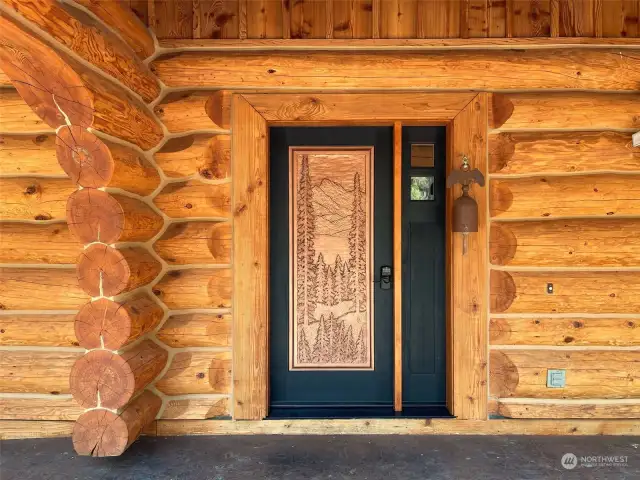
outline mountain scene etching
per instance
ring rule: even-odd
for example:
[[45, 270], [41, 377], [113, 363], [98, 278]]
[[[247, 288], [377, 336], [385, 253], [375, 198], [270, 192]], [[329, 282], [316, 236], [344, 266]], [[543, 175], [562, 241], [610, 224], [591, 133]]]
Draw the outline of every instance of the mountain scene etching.
[[291, 282], [293, 287], [291, 330], [292, 358], [291, 369], [372, 369], [372, 325], [370, 269], [371, 253], [371, 217], [370, 198], [371, 150], [345, 151], [294, 151], [292, 153], [292, 241], [294, 257]]

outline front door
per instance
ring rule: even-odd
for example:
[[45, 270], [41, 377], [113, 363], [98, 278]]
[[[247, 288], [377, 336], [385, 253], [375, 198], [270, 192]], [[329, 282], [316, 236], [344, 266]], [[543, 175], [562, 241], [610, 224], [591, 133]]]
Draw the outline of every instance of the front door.
[[270, 128], [270, 417], [322, 417], [386, 416], [392, 414], [393, 394], [393, 286], [387, 279], [392, 267], [392, 179], [393, 131], [386, 127]]

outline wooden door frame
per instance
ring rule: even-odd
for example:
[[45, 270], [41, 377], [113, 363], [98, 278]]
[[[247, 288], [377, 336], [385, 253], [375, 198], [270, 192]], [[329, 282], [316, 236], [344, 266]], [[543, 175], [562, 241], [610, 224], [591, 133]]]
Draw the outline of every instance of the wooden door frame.
[[[266, 93], [237, 93], [233, 95], [231, 112], [233, 213], [234, 217], [233, 254], [233, 414], [234, 420], [259, 420], [267, 417], [269, 397], [269, 126], [394, 125], [396, 133], [402, 125], [445, 125], [447, 129], [447, 174], [461, 163], [462, 155], [468, 155], [473, 167], [487, 174], [488, 93], [460, 92], [412, 93]], [[447, 405], [452, 414], [461, 419], [487, 420], [488, 387], [487, 352], [488, 285], [487, 190], [476, 185], [470, 190], [479, 207], [479, 233], [469, 235], [467, 255], [462, 255], [462, 236], [451, 232], [452, 201], [461, 194], [459, 188], [447, 190], [446, 242], [447, 322]], [[394, 407], [401, 406], [401, 363], [395, 353]], [[394, 316], [395, 346], [401, 338], [401, 313], [396, 310]], [[394, 249], [402, 237], [394, 233]], [[401, 290], [401, 284], [395, 279], [394, 289]], [[401, 184], [395, 181], [395, 189]]]

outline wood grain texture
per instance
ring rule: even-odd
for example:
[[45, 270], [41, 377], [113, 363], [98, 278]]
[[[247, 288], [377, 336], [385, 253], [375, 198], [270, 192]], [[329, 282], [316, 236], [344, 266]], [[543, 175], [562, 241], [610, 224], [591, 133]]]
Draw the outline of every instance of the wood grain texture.
[[596, 30], [596, 25], [594, 15], [594, 0], [559, 0], [559, 17], [560, 35], [566, 37], [595, 36]]
[[0, 315], [0, 345], [7, 346], [49, 346], [72, 347], [79, 345], [74, 332], [74, 315], [64, 314], [60, 315], [50, 314], [16, 314], [10, 313], [5, 315]]
[[228, 116], [222, 116], [223, 104], [215, 100], [220, 100], [221, 95], [216, 95], [216, 92], [177, 92], [168, 94], [159, 104], [154, 107], [154, 112], [171, 133], [180, 133], [203, 130], [225, 130], [229, 127], [223, 123]]
[[74, 424], [72, 421], [39, 421], [35, 422], [30, 420], [2, 420], [0, 423], [0, 439], [5, 440], [11, 439], [32, 438], [45, 438], [70, 437]]
[[490, 215], [495, 218], [544, 218], [570, 216], [607, 215], [636, 215], [640, 213], [640, 175], [622, 175], [601, 174], [584, 176], [553, 176], [490, 180]]
[[176, 353], [169, 368], [165, 374], [155, 385], [158, 390], [168, 395], [201, 394], [227, 394], [231, 392], [231, 352], [216, 352], [194, 351]]
[[402, 200], [403, 196], [402, 179], [402, 122], [395, 122], [393, 133], [394, 150], [393, 155], [393, 263], [395, 267], [393, 281], [394, 295], [393, 299], [394, 303], [393, 311], [394, 320], [394, 411], [402, 411], [402, 380], [403, 376], [402, 367], [402, 255]]
[[552, 173], [564, 173], [598, 171], [640, 171], [640, 147], [633, 147], [630, 133], [608, 132], [505, 132], [489, 135], [489, 163], [490, 173], [509, 174]]
[[0, 310], [30, 310], [34, 308], [34, 298], [38, 299], [37, 307], [44, 310], [76, 310], [88, 300], [88, 296], [79, 288], [74, 268], [14, 268], [2, 267], [0, 271]]
[[253, 434], [346, 435], [485, 435], [638, 435], [640, 428], [637, 420], [543, 420], [537, 421], [505, 419], [485, 420], [431, 419], [427, 422], [423, 419], [334, 419], [329, 422], [325, 420], [274, 420], [231, 422], [223, 420], [189, 421], [160, 420], [157, 424], [157, 435], [248, 435]]
[[170, 420], [205, 419], [224, 417], [230, 417], [230, 399], [227, 397], [220, 397], [208, 398], [200, 396], [196, 396], [189, 398], [172, 399], [172, 397], [168, 397], [165, 408], [160, 418]]
[[151, 239], [160, 231], [164, 224], [163, 218], [145, 203], [138, 199], [118, 194], [109, 194], [101, 190], [85, 188], [74, 192], [69, 198], [66, 205], [66, 218], [70, 230], [79, 241], [85, 244], [98, 241], [109, 243], [132, 241], [145, 241]]
[[[50, 126], [56, 127], [66, 123], [58, 107], [62, 110], [74, 125], [92, 126], [97, 130], [135, 144], [146, 150], [154, 146], [164, 137], [162, 129], [143, 102], [114, 81], [87, 68], [82, 62], [44, 42], [36, 39], [29, 33], [3, 16], [0, 20], [3, 46], [0, 50], [2, 68], [14, 82], [22, 97]], [[46, 88], [31, 87], [35, 83]], [[10, 111], [10, 119], [15, 117], [15, 113]], [[41, 131], [43, 127], [39, 127], [36, 132]]]
[[[360, 39], [301, 39], [293, 43], [288, 39], [223, 39], [219, 40], [201, 39], [159, 39], [160, 47], [190, 51], [201, 50], [234, 51], [259, 50], [263, 51], [282, 50], [306, 51], [311, 50], [336, 51], [367, 50], [371, 51], [412, 49], [421, 50], [469, 50], [484, 49], [488, 50], [529, 49], [540, 49], [570, 47], [611, 47], [634, 48], [640, 45], [640, 39], [636, 38], [550, 37], [516, 38], [453, 38], [383, 39], [374, 36], [374, 38]], [[372, 0], [373, 7], [381, 0]], [[449, 17], [452, 21], [451, 25], [455, 25], [455, 18]], [[373, 26], [374, 30], [377, 24], [374, 19]], [[375, 18], [375, 8], [372, 13]]]
[[79, 455], [87, 455], [95, 457], [120, 456], [138, 437], [142, 433], [146, 426], [153, 422], [162, 405], [162, 399], [149, 391], [145, 391], [117, 414], [103, 409], [90, 410], [81, 415], [74, 427], [72, 437], [74, 448]]
[[[452, 385], [452, 412], [456, 417], [464, 419], [487, 419], [487, 338], [486, 279], [487, 257], [486, 245], [487, 239], [486, 197], [485, 190], [474, 184], [469, 193], [478, 203], [478, 232], [468, 236], [468, 252], [463, 255], [462, 235], [452, 233], [449, 257], [451, 262], [449, 294], [451, 299], [448, 330], [452, 354], [448, 368], [450, 381]], [[447, 167], [449, 172], [454, 168], [459, 168], [462, 156], [467, 155], [471, 160], [471, 166], [486, 174], [487, 169], [486, 144], [488, 98], [487, 94], [481, 93], [454, 119], [452, 127], [452, 154]], [[450, 194], [455, 199], [462, 193], [458, 185]]]
[[230, 347], [232, 343], [232, 318], [230, 314], [208, 314], [195, 313], [191, 314], [174, 315], [170, 316], [157, 333], [157, 339], [174, 348], [195, 347]]
[[345, 94], [290, 94], [276, 93], [274, 94], [243, 94], [244, 98], [271, 124], [286, 124], [336, 122], [336, 121], [356, 124], [376, 122], [391, 124], [396, 120], [417, 121], [441, 121], [455, 117], [476, 95], [468, 93], [454, 95], [441, 93], [397, 93], [392, 96], [383, 94], [361, 94], [357, 93]]
[[160, 177], [156, 168], [147, 161], [144, 157], [134, 150], [122, 145], [104, 142], [91, 133], [79, 126], [62, 127], [57, 131], [56, 144], [56, 150], [58, 161], [72, 182], [76, 185], [89, 188], [100, 188], [104, 187], [117, 188], [143, 196], [151, 194], [160, 184]]
[[227, 269], [199, 269], [169, 271], [153, 288], [153, 292], [169, 309], [220, 308], [231, 308], [233, 288], [231, 270]]
[[74, 326], [75, 335], [79, 344], [86, 349], [105, 348], [111, 350], [118, 350], [155, 328], [165, 315], [163, 309], [144, 292], [118, 302], [103, 298], [85, 304], [75, 317]]
[[239, 37], [239, 2], [236, 0], [199, 0], [193, 2], [193, 38], [210, 38], [214, 39], [235, 38]]
[[640, 12], [640, 5], [633, 0], [610, 0], [606, 2], [606, 6], [603, 10], [602, 21], [602, 36], [607, 37], [636, 37], [640, 34], [638, 16]]
[[76, 268], [78, 283], [83, 290], [92, 297], [104, 296], [111, 297], [134, 290], [151, 282], [162, 271], [162, 266], [150, 252], [143, 247], [135, 247], [115, 248], [102, 243], [94, 243], [83, 250], [76, 263]]
[[79, 406], [71, 396], [52, 395], [48, 397], [28, 398], [30, 397], [0, 397], [0, 419], [5, 420], [57, 420], [72, 421], [77, 419], [77, 417], [83, 413], [84, 408]]
[[331, 38], [337, 38], [356, 39], [371, 38], [373, 33], [373, 0], [332, 0], [333, 16], [331, 25], [332, 27]]
[[[512, 271], [508, 272], [491, 270], [491, 312], [496, 313], [590, 313], [597, 314], [620, 313], [635, 313], [640, 311], [640, 277], [637, 272], [611, 271], [590, 272], [586, 271], [554, 271], [544, 272]], [[553, 283], [554, 294], [547, 294], [547, 283]]]
[[135, 52], [141, 59], [145, 59], [153, 54], [155, 50], [154, 42], [152, 37], [144, 24], [140, 20], [128, 5], [124, 2], [118, 2], [98, 0], [77, 0], [77, 2], [88, 9], [109, 27], [116, 31], [119, 35]]
[[160, 94], [160, 86], [148, 67], [135, 54], [131, 48], [119, 37], [77, 8], [51, 0], [8, 0], [4, 2], [7, 7], [39, 27], [79, 56], [121, 82], [149, 103]]
[[550, 35], [551, 27], [550, 0], [512, 0], [512, 15], [506, 19], [511, 25], [512, 33], [513, 37], [544, 37]]
[[62, 223], [40, 224], [12, 222], [0, 222], [0, 263], [29, 264], [73, 264], [82, 250], [82, 245], [70, 232], [66, 224]]
[[193, 181], [170, 183], [154, 198], [154, 204], [168, 216], [174, 218], [208, 217], [227, 218], [231, 216], [231, 183], [215, 184], [204, 183], [194, 180]]
[[580, 419], [623, 419], [640, 418], [640, 402], [634, 400], [627, 402], [605, 403], [592, 403], [587, 400], [576, 403], [564, 403], [549, 401], [542, 403], [524, 400], [511, 401], [498, 401], [496, 414], [507, 418], [522, 419], [569, 419], [573, 418]]
[[[616, 94], [568, 92], [536, 93], [492, 94], [492, 103], [490, 111], [490, 124], [492, 128], [517, 129], [524, 129], [528, 130], [541, 128], [552, 129], [562, 129], [566, 128], [603, 130], [610, 129], [637, 129], [640, 125], [640, 118], [637, 114], [636, 106], [640, 100], [640, 94]], [[603, 111], [608, 112], [604, 116]]]
[[[472, 89], [511, 89], [515, 86], [520, 89], [552, 88], [567, 89], [636, 90], [640, 75], [633, 66], [636, 60], [632, 51], [621, 57], [618, 51], [607, 49], [590, 50], [568, 49], [556, 49], [544, 51], [475, 51], [471, 53], [458, 51], [442, 52], [352, 52], [348, 55], [331, 52], [307, 52], [303, 55], [290, 52], [272, 52], [267, 55], [257, 52], [219, 52], [215, 55], [186, 52], [156, 59], [152, 64], [160, 79], [167, 85], [173, 87], [263, 88], [270, 87], [333, 89], [417, 88]], [[504, 63], [509, 65], [509, 74], [505, 76]], [[537, 75], [531, 75], [531, 68], [536, 68]]]
[[625, 267], [640, 266], [640, 249], [636, 242], [637, 233], [640, 228], [640, 221], [632, 219], [612, 219], [554, 220], [544, 221], [510, 222], [492, 222], [491, 227], [489, 245], [490, 260], [493, 265], [569, 267]]
[[25, 102], [47, 125], [54, 128], [66, 124], [67, 117], [71, 123], [88, 127], [92, 125], [94, 104], [91, 92], [87, 89], [78, 73], [51, 48], [35, 38], [30, 31], [10, 19], [8, 15], [3, 14], [0, 19], [0, 66]]
[[[233, 99], [233, 120], [232, 129], [234, 136], [232, 158], [243, 160], [234, 162], [232, 181], [234, 196], [233, 214], [234, 218], [234, 248], [233, 275], [234, 311], [233, 340], [234, 404], [232, 408], [234, 420], [262, 419], [267, 415], [268, 395], [268, 331], [269, 279], [268, 160], [268, 126], [264, 118], [243, 98], [236, 95]], [[250, 303], [244, 300], [251, 297]]]
[[61, 220], [65, 218], [65, 213], [67, 197], [77, 189], [67, 178], [57, 179], [52, 178], [48, 179], [33, 177], [0, 178], [0, 218], [10, 220]]
[[69, 390], [77, 402], [86, 408], [91, 408], [99, 406], [110, 409], [118, 409], [124, 407], [135, 395], [143, 390], [164, 369], [168, 356], [167, 351], [152, 341], [147, 339], [130, 349], [119, 354], [106, 350], [93, 350], [87, 353], [76, 361], [68, 377]]
[[450, 2], [446, 1], [440, 2], [426, 2], [418, 1], [418, 11], [419, 15], [418, 22], [418, 38], [453, 38], [460, 37], [461, 21], [461, 12], [462, 2]]
[[563, 346], [567, 345], [586, 346], [635, 346], [640, 345], [640, 318], [546, 318], [542, 316], [534, 318], [492, 318], [490, 322], [490, 342], [494, 345], [552, 345]]
[[[50, 126], [57, 127], [66, 123], [58, 107], [64, 112], [73, 125], [92, 126], [97, 130], [133, 143], [146, 150], [154, 146], [164, 137], [162, 129], [143, 102], [114, 81], [85, 67], [83, 63], [48, 43], [36, 39], [22, 27], [10, 21], [6, 15], [0, 19], [3, 47], [0, 51], [2, 68], [13, 81], [21, 96]], [[34, 84], [46, 87], [30, 87]]]
[[[548, 350], [492, 350], [490, 358], [490, 394], [497, 398], [520, 397], [543, 398], [628, 398], [637, 397], [640, 388], [635, 380], [638, 376], [640, 365], [640, 351], [586, 351], [576, 350], [570, 351]], [[547, 388], [547, 369], [566, 369], [566, 386], [562, 388]]]
[[231, 169], [231, 136], [222, 134], [213, 136], [204, 134], [202, 135], [192, 135], [171, 139], [165, 143], [161, 149], [154, 154], [155, 161], [168, 177], [177, 178], [198, 175], [207, 180], [220, 180], [230, 177]]
[[170, 225], [165, 232], [154, 244], [154, 250], [169, 264], [174, 265], [197, 264], [231, 264], [232, 234], [231, 222], [181, 222]]
[[8, 133], [44, 132], [53, 130], [38, 116], [25, 102], [15, 89], [9, 88], [0, 89], [0, 131]]
[[0, 392], [7, 393], [33, 393], [52, 394], [69, 393], [69, 386], [68, 377], [74, 363], [83, 353], [79, 348], [77, 352], [45, 352], [34, 350], [0, 351]]
[[[282, 38], [283, 30], [283, 23], [282, 4], [281, 0], [250, 0], [246, 2], [246, 38], [256, 38], [260, 39], [269, 38]], [[242, 38], [242, 32], [239, 37]]]
[[[55, 144], [56, 134], [20, 135], [0, 134], [0, 175], [28, 175], [32, 174], [47, 175], [57, 175], [62, 176], [67, 175], [57, 162]], [[0, 105], [0, 119], [2, 116], [2, 109]], [[3, 92], [0, 91], [0, 98]]]

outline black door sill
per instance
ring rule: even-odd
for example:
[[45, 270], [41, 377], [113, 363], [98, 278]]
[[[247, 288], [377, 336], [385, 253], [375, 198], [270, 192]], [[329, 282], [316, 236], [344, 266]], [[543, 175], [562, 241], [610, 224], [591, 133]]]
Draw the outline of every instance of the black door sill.
[[445, 406], [435, 405], [427, 406], [404, 406], [402, 412], [395, 412], [391, 406], [305, 406], [272, 406], [269, 413], [267, 420], [274, 419], [350, 419], [367, 418], [371, 419], [376, 418], [411, 418], [415, 419], [436, 418], [454, 418]]

